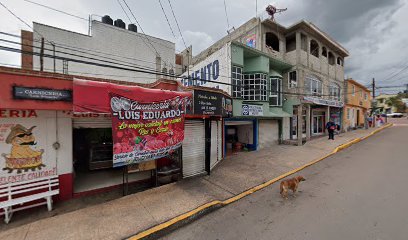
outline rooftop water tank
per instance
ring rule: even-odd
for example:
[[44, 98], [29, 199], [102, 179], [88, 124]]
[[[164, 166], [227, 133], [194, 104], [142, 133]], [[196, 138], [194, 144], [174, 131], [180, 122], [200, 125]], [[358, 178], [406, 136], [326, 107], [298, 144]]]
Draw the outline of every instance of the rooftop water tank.
[[128, 30], [133, 32], [137, 32], [137, 26], [134, 24], [129, 24], [128, 26]]
[[118, 19], [114, 21], [114, 26], [124, 29], [126, 29], [126, 24], [120, 19]]
[[102, 17], [102, 23], [109, 24], [109, 25], [113, 25], [113, 21], [111, 17], [108, 15], [106, 15]]

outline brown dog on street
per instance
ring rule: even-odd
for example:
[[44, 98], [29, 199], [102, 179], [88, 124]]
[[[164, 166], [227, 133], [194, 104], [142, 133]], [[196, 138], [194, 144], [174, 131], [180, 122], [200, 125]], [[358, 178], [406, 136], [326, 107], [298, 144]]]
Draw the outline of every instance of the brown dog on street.
[[298, 176], [293, 178], [281, 181], [280, 186], [280, 193], [283, 198], [288, 199], [288, 191], [289, 189], [293, 191], [293, 193], [294, 195], [297, 190], [298, 186], [301, 181], [305, 181], [305, 178], [302, 176]]

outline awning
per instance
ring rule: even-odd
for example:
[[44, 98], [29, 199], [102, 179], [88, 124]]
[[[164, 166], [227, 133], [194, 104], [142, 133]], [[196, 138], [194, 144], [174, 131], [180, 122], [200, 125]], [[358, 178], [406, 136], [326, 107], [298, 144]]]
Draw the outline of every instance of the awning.
[[121, 85], [104, 82], [100, 82], [76, 79], [73, 80], [73, 108], [74, 112], [84, 112], [107, 113], [111, 112], [109, 93], [114, 93], [118, 95], [132, 99], [138, 96], [138, 99], [142, 99], [144, 100], [138, 102], [149, 102], [153, 103], [173, 98], [177, 96], [184, 97], [192, 97], [192, 92], [181, 92], [156, 89], [152, 89], [135, 86]]
[[270, 77], [272, 77], [283, 78], [281, 74], [274, 70], [270, 69], [269, 73]]
[[267, 117], [291, 117], [292, 115], [282, 110], [282, 108], [277, 107], [275, 108], [270, 108], [268, 113]]

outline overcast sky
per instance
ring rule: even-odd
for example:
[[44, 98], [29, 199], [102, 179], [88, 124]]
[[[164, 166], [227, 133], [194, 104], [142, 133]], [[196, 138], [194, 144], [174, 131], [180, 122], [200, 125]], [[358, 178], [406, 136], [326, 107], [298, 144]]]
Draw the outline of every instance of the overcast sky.
[[[375, 77], [379, 85], [400, 85], [408, 83], [408, 68], [393, 78], [389, 78], [408, 65], [408, 7], [407, 0], [277, 0], [272, 3], [279, 8], [289, 8], [286, 12], [276, 16], [277, 21], [286, 27], [302, 19], [312, 22], [349, 50], [351, 56], [345, 59], [346, 76], [351, 77], [365, 84]], [[187, 45], [193, 45], [193, 54], [198, 53], [225, 35], [227, 30], [227, 22], [224, 7], [223, 0], [170, 0], [174, 10]], [[171, 12], [168, 0], [161, 1], [175, 33], [176, 39], [172, 34], [163, 14], [158, 0], [126, 0], [146, 34], [176, 42], [176, 50], [182, 50], [184, 47]], [[87, 34], [88, 30], [88, 22], [40, 7], [22, 0], [0, 0], [20, 17], [31, 25], [33, 21]], [[117, 0], [72, 0], [68, 1], [32, 0], [39, 3], [86, 18], [91, 14], [102, 15], [109, 14], [113, 19], [120, 18], [129, 23]], [[255, 0], [226, 0], [227, 9], [230, 27], [237, 27], [256, 15], [256, 7]], [[31, 30], [0, 6], [0, 14], [1, 18], [0, 31], [19, 34], [21, 29]], [[0, 63], [19, 64], [19, 57], [15, 54], [0, 51]], [[258, 13], [264, 12], [264, 7], [272, 1], [258, 0]]]

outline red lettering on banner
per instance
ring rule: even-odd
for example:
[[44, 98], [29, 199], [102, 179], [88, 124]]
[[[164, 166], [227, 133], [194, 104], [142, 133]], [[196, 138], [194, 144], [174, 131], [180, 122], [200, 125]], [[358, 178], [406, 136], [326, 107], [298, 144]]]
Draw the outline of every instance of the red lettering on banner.
[[35, 118], [39, 116], [35, 110], [6, 110], [2, 109], [1, 111], [0, 109], [0, 118]]
[[9, 115], [9, 117], [19, 117], [19, 110], [10, 110]]
[[38, 116], [35, 110], [30, 110], [30, 111], [27, 117], [29, 118], [34, 117], [38, 117]]

